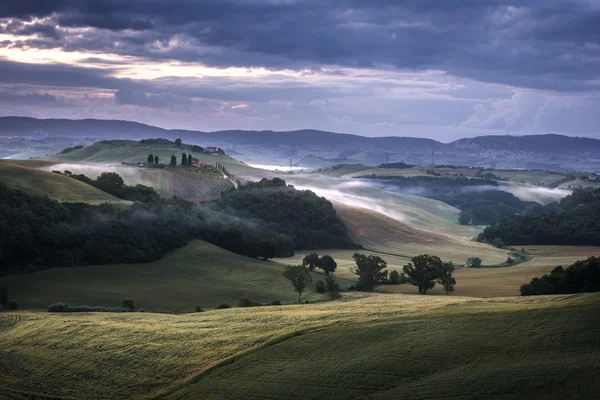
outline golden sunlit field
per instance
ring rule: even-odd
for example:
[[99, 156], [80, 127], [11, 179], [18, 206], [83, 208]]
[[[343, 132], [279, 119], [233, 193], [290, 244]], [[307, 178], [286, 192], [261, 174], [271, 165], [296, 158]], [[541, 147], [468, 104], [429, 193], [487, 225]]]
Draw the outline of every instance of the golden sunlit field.
[[[57, 314], [42, 312], [12, 312], [0, 314], [0, 357], [3, 373], [0, 391], [37, 393], [66, 398], [146, 398], [150, 397], [232, 399], [260, 398], [269, 393], [272, 398], [288, 398], [301, 393], [303, 398], [343, 399], [361, 397], [369, 393], [372, 398], [413, 398], [423, 385], [433, 382], [444, 382], [443, 389], [429, 392], [428, 398], [512, 396], [545, 393], [554, 388], [543, 386], [553, 381], [564, 398], [577, 398], [598, 389], [597, 375], [600, 371], [600, 298], [598, 294], [499, 298], [486, 300], [451, 296], [427, 296], [392, 294], [350, 294], [340, 300], [320, 304], [233, 309], [183, 315], [139, 313], [91, 313]], [[496, 384], [477, 384], [484, 378]]]

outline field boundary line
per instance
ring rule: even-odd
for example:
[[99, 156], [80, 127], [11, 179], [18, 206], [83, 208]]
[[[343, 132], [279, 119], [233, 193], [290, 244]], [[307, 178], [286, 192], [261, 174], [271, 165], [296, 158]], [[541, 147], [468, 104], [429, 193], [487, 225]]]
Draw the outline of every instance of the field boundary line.
[[335, 325], [343, 325], [343, 323], [336, 322], [323, 326], [293, 331], [270, 339], [264, 343], [248, 350], [240, 352], [224, 359], [208, 367], [203, 371], [180, 383], [168, 388], [166, 388], [148, 397], [149, 400], [161, 399], [182, 389], [198, 382], [205, 377], [215, 371], [223, 367], [231, 365], [245, 357], [256, 352], [272, 346], [274, 346], [297, 337], [326, 330]]

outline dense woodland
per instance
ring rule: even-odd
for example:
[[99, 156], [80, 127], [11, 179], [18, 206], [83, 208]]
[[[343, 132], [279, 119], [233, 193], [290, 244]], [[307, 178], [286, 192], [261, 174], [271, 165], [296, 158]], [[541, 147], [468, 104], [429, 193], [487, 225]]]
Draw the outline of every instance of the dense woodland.
[[487, 225], [491, 223], [516, 214], [526, 214], [542, 212], [545, 208], [538, 203], [523, 201], [512, 194], [501, 189], [496, 181], [489, 179], [470, 179], [465, 177], [451, 178], [442, 178], [421, 176], [415, 177], [374, 176], [369, 178], [370, 181], [388, 190], [417, 195], [441, 201], [458, 208], [462, 211], [459, 217], [459, 224]]
[[214, 203], [219, 209], [242, 219], [258, 219], [265, 222], [269, 228], [293, 239], [297, 249], [342, 248], [352, 248], [353, 244], [350, 238], [346, 227], [339, 218], [331, 202], [307, 190], [301, 191], [289, 186], [281, 179], [275, 178], [271, 180], [264, 179], [256, 183], [250, 183], [239, 190], [226, 192], [221, 200]]
[[490, 242], [499, 239], [508, 245], [600, 245], [600, 189], [593, 190], [583, 189], [577, 191], [561, 200], [555, 210], [536, 215], [513, 215], [487, 227], [478, 237], [478, 241]]
[[[45, 197], [34, 196], [0, 185], [0, 275], [20, 273], [52, 268], [105, 264], [150, 262], [194, 239], [204, 239], [239, 254], [267, 259], [276, 256], [291, 256], [296, 249], [312, 249], [330, 247], [348, 247], [352, 245], [345, 227], [329, 202], [308, 191], [299, 191], [284, 185], [266, 188], [256, 187], [230, 193], [223, 199], [207, 205], [196, 205], [181, 199], [163, 199], [153, 196], [146, 196], [151, 202], [137, 202], [130, 206], [101, 205], [95, 206], [78, 203], [60, 203]], [[152, 188], [143, 188], [142, 192], [153, 192]]]
[[561, 266], [554, 268], [549, 275], [544, 275], [540, 278], [533, 278], [530, 283], [521, 286], [520, 290], [521, 296], [536, 295], [563, 294], [586, 292], [596, 292], [600, 291], [600, 257], [591, 257], [586, 260], [578, 261], [565, 269]]

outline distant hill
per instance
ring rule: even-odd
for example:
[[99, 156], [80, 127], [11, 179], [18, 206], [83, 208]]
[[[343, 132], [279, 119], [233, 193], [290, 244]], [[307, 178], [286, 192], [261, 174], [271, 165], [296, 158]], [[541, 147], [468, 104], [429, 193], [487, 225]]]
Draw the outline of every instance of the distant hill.
[[[450, 143], [443, 143], [432, 139], [394, 136], [388, 137], [368, 137], [308, 129], [287, 132], [230, 130], [211, 132], [188, 130], [171, 130], [129, 121], [88, 119], [80, 120], [56, 119], [39, 119], [23, 117], [0, 117], [0, 148], [2, 156], [23, 158], [40, 155], [39, 141], [54, 137], [71, 138], [72, 142], [124, 139], [137, 140], [147, 138], [181, 139], [187, 143], [205, 146], [220, 146], [246, 163], [285, 165], [292, 159], [294, 166], [311, 168], [343, 163], [377, 165], [388, 162], [405, 162], [411, 164], [444, 164], [478, 166], [511, 169], [545, 169], [557, 171], [596, 171], [600, 140], [552, 134], [520, 136], [487, 136], [460, 139]], [[21, 149], [9, 153], [3, 144], [16, 139], [31, 140], [31, 149], [27, 149], [26, 143], [20, 143]], [[46, 145], [50, 155], [57, 146]]]
[[295, 146], [336, 146], [336, 149], [342, 148], [403, 150], [418, 149], [440, 150], [473, 148], [539, 152], [590, 151], [600, 151], [600, 140], [591, 138], [575, 137], [553, 134], [517, 136], [501, 135], [484, 136], [472, 138], [463, 138], [447, 144], [432, 139], [409, 137], [370, 137], [308, 129], [282, 132], [267, 130], [261, 131], [229, 130], [210, 132], [174, 129], [170, 130], [131, 121], [87, 119], [80, 120], [60, 119], [38, 119], [26, 117], [0, 117], [0, 136], [28, 137], [67, 136], [82, 138], [94, 137], [100, 139], [118, 138], [123, 139], [136, 139], [156, 137], [162, 137], [171, 139], [180, 137], [186, 141], [230, 142], [239, 145], [272, 145]]
[[596, 151], [600, 151], [600, 140], [591, 138], [577, 137], [573, 137], [555, 134], [545, 134], [541, 135], [513, 136], [504, 135], [498, 137], [497, 135], [460, 139], [450, 144], [453, 148], [462, 148], [471, 146], [475, 146], [479, 148], [516, 151], [560, 153], [566, 152], [571, 153], [575, 152]]

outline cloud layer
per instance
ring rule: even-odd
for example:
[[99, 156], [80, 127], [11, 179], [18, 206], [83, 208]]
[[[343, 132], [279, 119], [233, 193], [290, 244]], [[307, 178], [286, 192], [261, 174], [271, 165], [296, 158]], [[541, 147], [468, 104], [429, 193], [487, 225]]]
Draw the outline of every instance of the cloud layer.
[[[600, 2], [596, 0], [545, 1], [461, 0], [444, 2], [429, 0], [375, 0], [367, 2], [355, 0], [175, 0], [171, 1], [151, 0], [51, 0], [10, 2], [0, 9], [0, 112], [22, 114], [26, 110], [20, 106], [29, 95], [34, 105], [27, 113], [42, 117], [50, 114], [131, 118], [170, 127], [282, 129], [317, 128], [377, 135], [434, 136], [439, 139], [508, 131], [515, 133], [555, 132], [590, 135], [599, 134], [597, 112], [600, 87]], [[20, 96], [12, 106], [6, 100], [10, 96]], [[83, 103], [79, 97], [85, 87], [87, 98]], [[55, 97], [59, 107], [47, 99], [46, 95]], [[78, 100], [64, 110], [69, 98]]]

